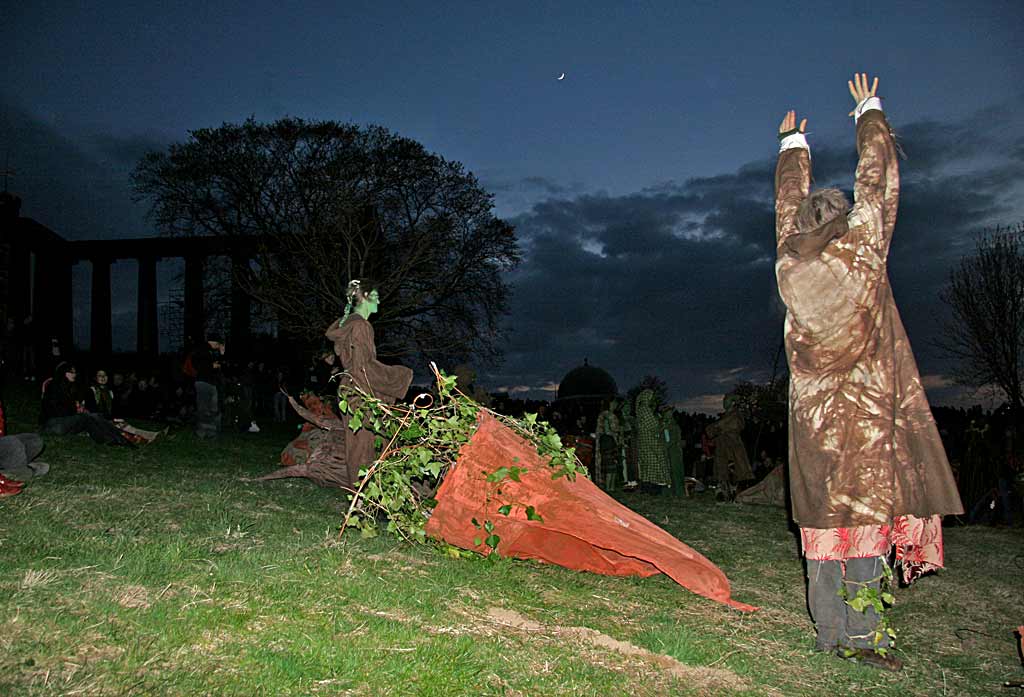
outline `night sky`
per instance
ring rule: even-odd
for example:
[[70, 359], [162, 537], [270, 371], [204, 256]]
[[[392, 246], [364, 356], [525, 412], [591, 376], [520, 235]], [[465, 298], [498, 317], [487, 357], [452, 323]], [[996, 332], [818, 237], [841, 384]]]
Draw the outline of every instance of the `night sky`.
[[[646, 374], [662, 376], [679, 406], [714, 410], [737, 379], [767, 380], [781, 333], [782, 312], [775, 288], [772, 184], [778, 123], [788, 108], [807, 118], [817, 184], [851, 187], [856, 155], [847, 81], [855, 70], [879, 75], [886, 113], [905, 151], [901, 207], [889, 263], [894, 292], [934, 404], [964, 399], [949, 383], [950, 367], [932, 345], [947, 313], [937, 297], [952, 264], [973, 247], [972, 233], [1024, 220], [1024, 66], [1020, 46], [1024, 9], [1021, 2], [814, 3], [628, 2], [501, 3], [249, 2], [7, 3], [0, 26], [0, 152], [15, 173], [8, 186], [24, 200], [23, 211], [71, 240], [155, 235], [142, 206], [131, 201], [129, 173], [142, 153], [185, 138], [188, 130], [254, 118], [269, 121], [286, 115], [380, 124], [466, 166], [495, 197], [496, 212], [516, 225], [526, 260], [510, 279], [514, 290], [505, 363], [480, 373], [483, 385], [541, 398], [585, 358], [610, 372], [624, 392]], [[115, 346], [129, 348], [134, 342], [134, 266], [115, 266]], [[76, 268], [76, 289], [88, 288], [88, 268]], [[87, 340], [88, 319], [81, 313], [75, 336]]]

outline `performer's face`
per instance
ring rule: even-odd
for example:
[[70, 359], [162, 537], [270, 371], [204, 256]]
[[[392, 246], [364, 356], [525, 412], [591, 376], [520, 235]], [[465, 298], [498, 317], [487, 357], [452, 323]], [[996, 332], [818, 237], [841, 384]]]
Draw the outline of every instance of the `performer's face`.
[[379, 307], [379, 295], [377, 290], [373, 290], [368, 295], [364, 297], [363, 304], [367, 311], [367, 316], [376, 313]]

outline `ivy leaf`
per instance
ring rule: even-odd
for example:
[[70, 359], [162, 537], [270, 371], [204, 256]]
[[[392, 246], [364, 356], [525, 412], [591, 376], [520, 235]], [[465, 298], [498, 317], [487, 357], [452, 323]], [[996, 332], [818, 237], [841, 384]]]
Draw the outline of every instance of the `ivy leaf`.
[[359, 430], [362, 426], [362, 421], [361, 414], [357, 413], [351, 417], [348, 425], [351, 430], [355, 432]]
[[411, 441], [420, 438], [424, 435], [423, 429], [417, 424], [412, 424], [401, 432], [401, 439]]
[[488, 546], [492, 548], [496, 548], [500, 541], [500, 536], [495, 534], [491, 534], [486, 538], [485, 543]]
[[521, 482], [520, 474], [527, 471], [525, 468], [513, 467], [508, 468], [508, 475], [513, 481], [517, 482]]
[[543, 522], [543, 518], [538, 514], [533, 506], [527, 506], [525, 510], [526, 514], [528, 520], [534, 521]]
[[502, 506], [498, 510], [498, 512], [503, 515], [508, 516], [512, 508], [511, 504], [507, 504]]
[[480, 537], [475, 537], [474, 540], [474, 546], [479, 546], [483, 543]]
[[339, 411], [342, 413], [347, 413], [349, 408], [348, 400], [344, 399], [340, 399], [338, 404], [339, 406]]
[[890, 606], [894, 604], [895, 599], [893, 594], [888, 592], [882, 592], [882, 599], [886, 604], [890, 605]]
[[472, 525], [478, 529], [482, 526], [481, 525], [475, 517], [471, 519], [471, 521]]
[[504, 466], [499, 468], [487, 476], [486, 480], [491, 483], [498, 482], [509, 476], [509, 468]]

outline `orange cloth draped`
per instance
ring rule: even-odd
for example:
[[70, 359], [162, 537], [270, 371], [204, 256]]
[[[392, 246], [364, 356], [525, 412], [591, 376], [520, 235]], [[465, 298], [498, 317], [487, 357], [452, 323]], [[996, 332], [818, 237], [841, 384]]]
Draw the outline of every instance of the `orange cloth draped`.
[[[447, 474], [436, 496], [438, 502], [426, 527], [427, 534], [456, 546], [484, 553], [492, 551], [482, 542], [488, 535], [474, 526], [472, 520], [493, 522], [495, 533], [501, 537], [496, 550], [502, 556], [545, 561], [572, 569], [616, 576], [636, 575], [646, 577], [662, 572], [690, 591], [740, 610], [751, 611], [757, 608], [732, 599], [729, 581], [719, 567], [645, 518], [617, 502], [584, 477], [551, 479], [553, 470], [532, 445], [490, 415], [482, 413], [477, 432], [461, 450], [456, 466]], [[502, 466], [525, 468], [518, 482], [508, 479], [495, 483], [487, 482], [487, 476]], [[525, 507], [532, 506], [543, 520], [528, 520]], [[506, 504], [513, 505], [508, 517], [503, 515], [497, 509]]]

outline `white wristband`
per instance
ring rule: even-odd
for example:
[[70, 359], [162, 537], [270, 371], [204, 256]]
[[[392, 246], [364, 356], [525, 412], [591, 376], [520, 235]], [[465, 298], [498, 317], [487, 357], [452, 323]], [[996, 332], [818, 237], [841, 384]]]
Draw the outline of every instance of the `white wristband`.
[[779, 152], [794, 148], [802, 148], [809, 151], [809, 146], [806, 140], [805, 134], [801, 133], [794, 133], [782, 139], [780, 142]]
[[855, 120], [859, 120], [862, 114], [869, 110], [876, 109], [882, 111], [880, 98], [872, 96], [874, 97], [869, 97], [859, 103], [855, 110]]

